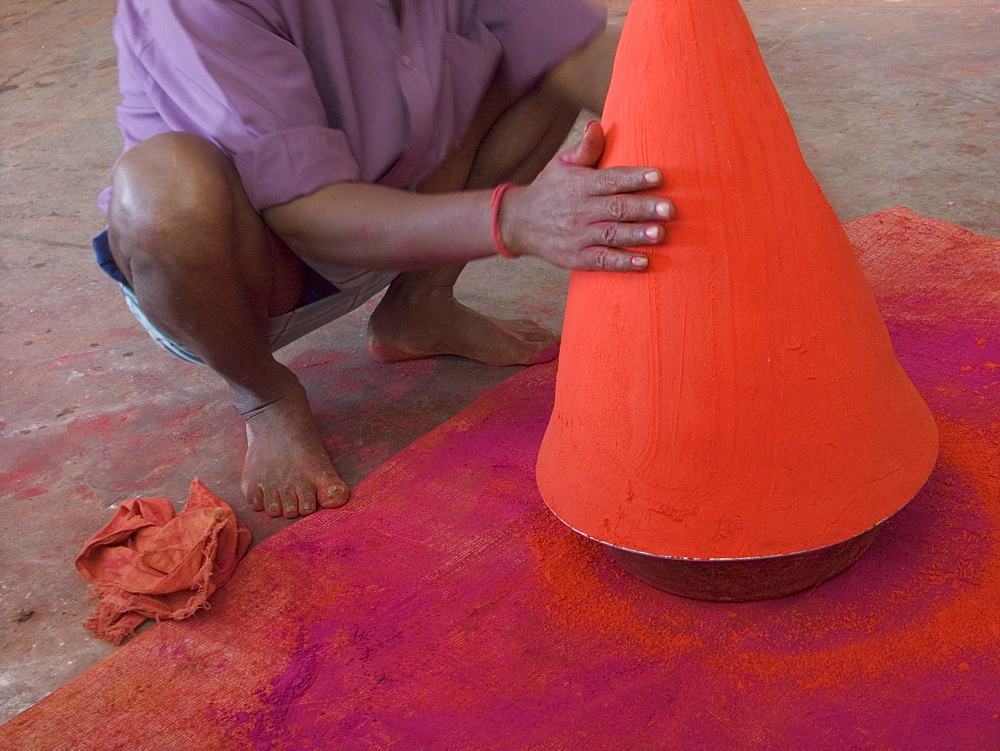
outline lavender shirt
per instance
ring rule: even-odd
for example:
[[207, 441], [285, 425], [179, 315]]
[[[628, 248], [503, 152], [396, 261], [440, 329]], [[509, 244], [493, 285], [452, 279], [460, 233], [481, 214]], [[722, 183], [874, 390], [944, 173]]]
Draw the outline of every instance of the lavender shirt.
[[[390, 0], [120, 0], [114, 24], [122, 99], [117, 114], [126, 149], [147, 138], [168, 131], [187, 131], [210, 138], [232, 158], [253, 205], [260, 210], [306, 195], [328, 184], [350, 180], [410, 188], [433, 171], [463, 136], [493, 76], [515, 91], [524, 91], [601, 29], [604, 14], [585, 0], [404, 0], [399, 23]], [[104, 190], [98, 202], [107, 212], [111, 189]]]

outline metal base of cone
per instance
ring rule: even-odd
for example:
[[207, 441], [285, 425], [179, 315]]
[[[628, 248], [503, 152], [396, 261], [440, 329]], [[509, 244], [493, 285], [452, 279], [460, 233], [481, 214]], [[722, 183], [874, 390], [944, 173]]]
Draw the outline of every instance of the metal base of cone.
[[630, 573], [647, 584], [669, 593], [698, 600], [738, 602], [778, 598], [813, 587], [844, 571], [868, 550], [883, 522], [841, 543], [784, 555], [749, 558], [717, 559], [697, 559], [659, 556], [636, 552], [602, 543], [611, 557]]

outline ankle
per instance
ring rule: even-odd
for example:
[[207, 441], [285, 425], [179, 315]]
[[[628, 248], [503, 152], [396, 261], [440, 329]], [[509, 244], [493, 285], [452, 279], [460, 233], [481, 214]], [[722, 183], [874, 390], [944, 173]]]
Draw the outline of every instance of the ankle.
[[280, 366], [282, 372], [276, 372], [275, 376], [251, 388], [235, 384], [230, 384], [233, 391], [233, 406], [244, 420], [248, 421], [276, 403], [293, 398], [306, 399], [305, 390], [295, 375], [284, 366]]
[[450, 266], [431, 270], [401, 273], [393, 281], [382, 298], [391, 304], [408, 305], [420, 305], [428, 301], [454, 299], [454, 287], [462, 267], [458, 266]]

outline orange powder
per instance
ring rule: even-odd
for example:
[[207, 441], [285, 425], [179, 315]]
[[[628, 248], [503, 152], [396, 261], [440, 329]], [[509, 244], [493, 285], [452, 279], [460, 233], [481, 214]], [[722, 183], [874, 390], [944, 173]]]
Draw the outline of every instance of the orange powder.
[[538, 458], [538, 485], [548, 505], [566, 524], [586, 535], [617, 546], [658, 555], [706, 558], [787, 554], [844, 541], [890, 516], [906, 503], [927, 479], [937, 455], [937, 433], [931, 414], [900, 367], [853, 248], [805, 161], [738, 0], [634, 0], [625, 27], [604, 117], [609, 142], [603, 165], [658, 166], [678, 210], [664, 245], [652, 252], [649, 270], [641, 274], [573, 273], [567, 305], [555, 406]]

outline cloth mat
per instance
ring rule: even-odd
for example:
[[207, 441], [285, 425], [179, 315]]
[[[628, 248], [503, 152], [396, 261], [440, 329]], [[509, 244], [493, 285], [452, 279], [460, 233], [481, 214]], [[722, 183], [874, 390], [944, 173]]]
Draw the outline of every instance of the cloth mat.
[[0, 748], [627, 748], [742, 749], [833, 748], [980, 749], [1000, 746], [1000, 453], [998, 446], [1000, 243], [898, 207], [846, 225], [871, 277], [903, 364], [939, 419], [942, 456], [927, 486], [886, 527], [869, 552], [846, 573], [810, 591], [779, 600], [742, 605], [688, 601], [652, 589], [627, 576], [593, 543], [565, 528], [545, 509], [534, 485], [533, 464], [551, 404], [555, 367], [541, 366], [519, 374], [382, 466], [357, 489], [348, 507], [307, 517], [252, 550], [209, 611], [149, 630], [0, 729]]

